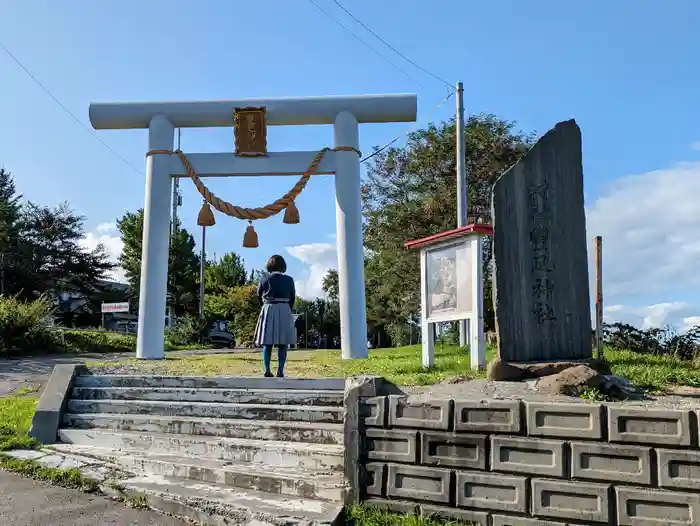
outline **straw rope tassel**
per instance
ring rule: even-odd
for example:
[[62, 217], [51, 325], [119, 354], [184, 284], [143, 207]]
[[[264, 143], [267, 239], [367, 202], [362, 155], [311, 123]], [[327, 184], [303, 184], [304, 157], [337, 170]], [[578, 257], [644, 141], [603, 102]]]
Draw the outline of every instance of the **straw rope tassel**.
[[197, 222], [198, 226], [207, 227], [215, 225], [216, 221], [213, 213], [208, 202], [204, 201], [198, 215]]
[[252, 221], [249, 221], [249, 225], [246, 229], [244, 234], [242, 247], [246, 248], [257, 248], [259, 245], [258, 236], [253, 226]]
[[283, 222], [287, 224], [296, 224], [300, 223], [299, 212], [294, 201], [306, 186], [312, 173], [316, 171], [326, 153], [330, 151], [352, 151], [361, 156], [361, 152], [354, 147], [346, 146], [339, 146], [334, 148], [324, 148], [317, 153], [308, 168], [294, 186], [280, 198], [270, 204], [255, 208], [247, 208], [234, 205], [218, 197], [210, 191], [196, 173], [183, 152], [179, 149], [175, 151], [165, 150], [152, 150], [147, 152], [146, 156], [157, 154], [178, 155], [182, 162], [189, 177], [204, 200], [203, 204], [198, 216], [198, 225], [203, 226], [212, 226], [216, 223], [210, 206], [222, 213], [235, 218], [250, 221], [244, 235], [243, 246], [247, 248], [258, 248], [258, 237], [252, 224], [254, 220], [265, 219], [276, 215], [285, 210]]

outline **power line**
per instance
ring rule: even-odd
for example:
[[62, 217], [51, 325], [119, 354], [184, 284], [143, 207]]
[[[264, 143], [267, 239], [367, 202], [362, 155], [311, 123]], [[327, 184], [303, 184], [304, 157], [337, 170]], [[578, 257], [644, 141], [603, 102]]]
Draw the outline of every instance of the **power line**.
[[[410, 127], [407, 131], [399, 135], [386, 144], [380, 148], [376, 150], [371, 154], [361, 159], [361, 163], [366, 161], [377, 155], [388, 148], [399, 140], [413, 131], [418, 128], [421, 124], [417, 123]], [[454, 94], [454, 92], [450, 92], [445, 98], [430, 111], [427, 118], [432, 117], [435, 112], [451, 98]]]
[[338, 0], [333, 0], [333, 2], [356, 22], [386, 46], [402, 58], [420, 70], [446, 85], [447, 87], [452, 88], [452, 85], [442, 78], [421, 66], [409, 58], [394, 47], [366, 25], [341, 4]]
[[127, 165], [142, 175], [144, 175], [142, 171], [137, 168], [116, 151], [104, 141], [92, 130], [87, 126], [74, 114], [56, 97], [21, 63], [19, 59], [14, 56], [1, 42], [0, 47], [25, 73], [48, 95], [75, 121], [94, 138], [97, 140], [112, 153]]
[[327, 11], [320, 6], [315, 0], [308, 0], [313, 5], [326, 16], [370, 50], [388, 63], [408, 78], [422, 87], [427, 89], [425, 85], [413, 77], [400, 67], [378, 51], [352, 31], [349, 29]]

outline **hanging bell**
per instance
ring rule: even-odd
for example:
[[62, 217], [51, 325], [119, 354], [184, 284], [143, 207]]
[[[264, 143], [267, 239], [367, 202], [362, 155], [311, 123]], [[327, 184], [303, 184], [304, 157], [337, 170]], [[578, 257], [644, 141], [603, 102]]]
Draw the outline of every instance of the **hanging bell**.
[[295, 202], [292, 198], [287, 206], [283, 218], [283, 223], [288, 224], [299, 224], [300, 220], [299, 212], [295, 204]]
[[249, 225], [246, 229], [243, 240], [243, 248], [257, 248], [259, 245], [258, 240], [258, 236], [253, 227], [252, 221], [249, 221]]
[[198, 226], [207, 227], [215, 225], [215, 220], [214, 215], [208, 202], [204, 201], [198, 215], [197, 222]]

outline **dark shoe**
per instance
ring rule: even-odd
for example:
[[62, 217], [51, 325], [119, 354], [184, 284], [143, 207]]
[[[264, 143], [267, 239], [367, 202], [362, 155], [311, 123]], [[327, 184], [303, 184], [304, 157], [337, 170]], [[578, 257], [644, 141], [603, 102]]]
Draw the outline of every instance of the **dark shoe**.
[[268, 371], [264, 373], [264, 377], [269, 378], [269, 377], [273, 377], [273, 374], [270, 372]]
[[279, 373], [278, 371], [277, 376], [279, 378], [284, 378], [284, 374], [283, 373]]

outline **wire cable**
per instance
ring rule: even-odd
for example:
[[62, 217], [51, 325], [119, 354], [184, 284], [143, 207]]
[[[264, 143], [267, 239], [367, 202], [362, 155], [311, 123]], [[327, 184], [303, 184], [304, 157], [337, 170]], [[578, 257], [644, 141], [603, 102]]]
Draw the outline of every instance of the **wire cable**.
[[41, 83], [22, 63], [18, 58], [14, 55], [0, 42], [0, 48], [54, 101], [61, 108], [76, 122], [94, 138], [98, 141], [113, 154], [123, 162], [134, 170], [144, 176], [144, 173], [136, 167], [116, 151], [103, 140], [92, 130], [87, 126]]
[[377, 55], [411, 80], [422, 87], [427, 89], [425, 85], [413, 77], [400, 67], [378, 51], [355, 33], [344, 25], [332, 15], [324, 9], [314, 0], [308, 0], [313, 5], [327, 17], [338, 25], [345, 31]]
[[381, 42], [390, 49], [406, 61], [425, 73], [444, 84], [449, 88], [453, 87], [452, 85], [442, 78], [416, 63], [398, 50], [366, 25], [341, 4], [338, 0], [331, 0], [357, 23]]
[[[379, 148], [372, 153], [365, 157], [360, 160], [361, 163], [366, 161], [372, 158], [385, 150], [402, 138], [407, 135], [416, 130], [420, 125], [417, 121], [415, 124], [410, 127], [407, 131], [399, 135], [383, 146]], [[432, 117], [438, 109], [446, 103], [454, 94], [454, 92], [448, 94], [446, 98], [444, 99], [431, 110], [428, 115], [428, 118]]]

